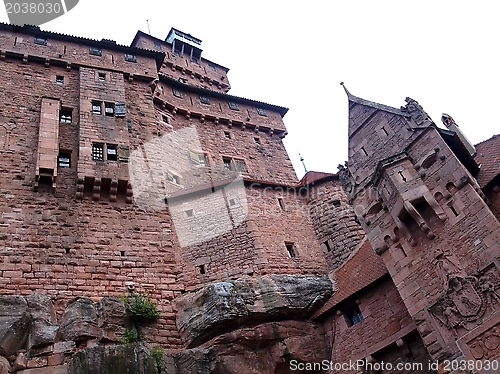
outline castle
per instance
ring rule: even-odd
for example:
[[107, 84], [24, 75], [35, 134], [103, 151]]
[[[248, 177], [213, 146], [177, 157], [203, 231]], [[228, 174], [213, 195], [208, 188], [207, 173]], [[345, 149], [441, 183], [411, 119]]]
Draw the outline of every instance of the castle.
[[[499, 136], [472, 146], [449, 115], [442, 116], [447, 129], [438, 128], [412, 98], [400, 110], [361, 99], [346, 91], [349, 107], [349, 161], [335, 174], [310, 172], [298, 181], [282, 142], [287, 133], [283, 120], [286, 108], [229, 94], [228, 68], [202, 57], [201, 39], [172, 28], [164, 41], [139, 31], [129, 46], [44, 31], [37, 27], [0, 25], [1, 120], [0, 221], [0, 367], [22, 374], [120, 372], [116, 357], [135, 373], [224, 373], [367, 372], [386, 362], [385, 372], [403, 372], [411, 364], [414, 372], [447, 371], [446, 360], [487, 363], [500, 357], [500, 196]], [[121, 295], [148, 294], [161, 311], [159, 321], [138, 327], [143, 345], [119, 345], [129, 328]], [[161, 364], [153, 365], [148, 350], [156, 345], [162, 349]]]

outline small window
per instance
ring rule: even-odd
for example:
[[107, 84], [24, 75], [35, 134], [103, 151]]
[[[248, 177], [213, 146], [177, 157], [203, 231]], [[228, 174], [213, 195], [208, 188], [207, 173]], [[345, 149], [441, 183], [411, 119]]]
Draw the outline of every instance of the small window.
[[224, 135], [226, 139], [231, 139], [231, 135], [229, 131], [224, 131]]
[[162, 116], [162, 121], [165, 123], [169, 123], [169, 120], [167, 116], [163, 115]]
[[92, 112], [93, 114], [97, 114], [101, 115], [102, 113], [102, 108], [101, 106], [102, 102], [98, 101], [92, 101]]
[[173, 173], [169, 171], [167, 171], [167, 180], [171, 182], [172, 183], [176, 184], [180, 184], [180, 180], [179, 176], [178, 176]]
[[103, 161], [103, 144], [101, 143], [93, 143], [92, 148], [92, 159], [95, 161]]
[[126, 54], [124, 55], [125, 61], [130, 62], [134, 62], [134, 63], [138, 62], [136, 60], [136, 56], [131, 54]]
[[199, 64], [199, 62], [198, 58], [194, 57], [192, 57], [191, 59], [191, 63], [192, 62], [196, 64]]
[[235, 110], [239, 110], [238, 104], [233, 102], [229, 102], [228, 104], [230, 108], [230, 109]]
[[40, 45], [47, 46], [48, 40], [46, 38], [36, 37], [34, 39], [34, 43]]
[[354, 304], [351, 304], [343, 310], [343, 314], [347, 324], [350, 327], [364, 320], [364, 318], [360, 310], [358, 305], [356, 303], [352, 303]]
[[195, 152], [190, 150], [189, 153], [191, 161], [195, 164], [206, 168], [207, 164], [206, 156], [202, 153]]
[[232, 206], [236, 205], [236, 203], [235, 199], [229, 199], [229, 205]]
[[236, 159], [235, 162], [236, 170], [240, 172], [246, 173], [247, 172], [247, 168], [244, 160], [242, 160]]
[[200, 96], [199, 99], [200, 97], [200, 102], [203, 104], [210, 104], [210, 102], [209, 98], [204, 96]]
[[107, 147], [107, 160], [113, 161], [117, 161], [118, 160], [117, 151], [117, 146], [115, 145], [108, 144]]
[[227, 170], [233, 170], [232, 162], [230, 161], [233, 161], [229, 158], [223, 158], [224, 169]]
[[161, 52], [162, 48], [162, 47], [160, 43], [156, 42], [154, 42], [154, 47], [156, 50], [160, 50]]
[[105, 73], [98, 73], [98, 80], [102, 82], [106, 81], [106, 77]]
[[254, 140], [257, 145], [261, 145], [261, 143], [260, 138], [256, 137], [254, 137]]
[[65, 168], [70, 168], [71, 166], [71, 152], [65, 151], [60, 151], [58, 157], [58, 167]]
[[64, 77], [62, 76], [56, 76], [56, 83], [62, 85], [64, 82]]
[[116, 117], [125, 117], [126, 115], [126, 104], [123, 102], [117, 102], [114, 104], [115, 108], [115, 113]]
[[341, 205], [341, 204], [340, 200], [334, 200], [333, 202], [332, 200], [332, 205], [335, 207], [340, 207]]
[[278, 203], [281, 209], [284, 210], [285, 208], [284, 202], [282, 198], [278, 198], [277, 201], [278, 199]]
[[206, 273], [205, 266], [206, 265], [200, 265], [199, 268], [200, 275], [201, 273], [202, 275]]
[[331, 251], [331, 247], [328, 240], [323, 243], [325, 246], [325, 247], [329, 253]]
[[115, 112], [114, 104], [112, 103], [105, 102], [105, 115], [108, 116], [114, 116]]
[[60, 112], [60, 122], [63, 123], [72, 123], [72, 110], [70, 109], [61, 109]]
[[265, 110], [261, 108], [255, 108], [257, 109], [257, 113], [262, 116], [267, 116], [267, 114]]
[[98, 56], [102, 56], [102, 50], [99, 48], [94, 47], [90, 47], [89, 49], [89, 53], [92, 55]]
[[190, 210], [186, 210], [185, 212], [188, 218], [189, 217], [193, 217], [194, 215], [194, 210], [192, 209], [188, 209]]
[[214, 65], [210, 64], [208, 65], [209, 67], [212, 71], [216, 71], [216, 67]]
[[288, 253], [288, 256], [291, 258], [295, 258], [297, 254], [296, 255], [296, 251], [295, 244], [291, 242], [285, 242], [285, 246]]
[[183, 97], [182, 92], [175, 88], [171, 89], [173, 90], [173, 95], [176, 97], [181, 98]]

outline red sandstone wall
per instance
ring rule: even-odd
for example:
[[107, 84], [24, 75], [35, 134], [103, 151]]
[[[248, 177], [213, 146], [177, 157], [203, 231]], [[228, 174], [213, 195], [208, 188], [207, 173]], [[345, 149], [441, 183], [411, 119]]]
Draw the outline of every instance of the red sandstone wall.
[[[359, 243], [365, 234], [360, 225], [355, 220], [355, 215], [342, 188], [338, 179], [331, 181], [320, 181], [309, 188], [308, 204], [309, 212], [316, 235], [327, 260], [330, 270], [335, 270], [348, 259], [352, 251]], [[328, 242], [329, 250], [325, 243]]]

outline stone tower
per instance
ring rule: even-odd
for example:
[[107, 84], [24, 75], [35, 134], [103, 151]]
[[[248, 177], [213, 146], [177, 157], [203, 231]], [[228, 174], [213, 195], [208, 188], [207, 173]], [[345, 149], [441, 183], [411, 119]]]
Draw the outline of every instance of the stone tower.
[[459, 357], [478, 360], [497, 358], [500, 354], [498, 344], [488, 344], [492, 330], [499, 328], [500, 321], [498, 288], [500, 281], [500, 224], [485, 201], [485, 197], [474, 177], [479, 169], [474, 157], [475, 151], [455, 124], [451, 130], [453, 119], [443, 114], [443, 122], [451, 129], [442, 129], [436, 126], [415, 99], [406, 98], [406, 106], [397, 109], [358, 98], [347, 91], [349, 105], [349, 162], [340, 168], [339, 176], [365, 232], [376, 253], [381, 256], [431, 356], [435, 359], [449, 359]]

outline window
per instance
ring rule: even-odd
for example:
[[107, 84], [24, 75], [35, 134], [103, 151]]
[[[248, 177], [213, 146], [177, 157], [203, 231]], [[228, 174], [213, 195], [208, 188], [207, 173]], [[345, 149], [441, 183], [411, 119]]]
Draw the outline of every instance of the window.
[[205, 156], [203, 153], [195, 152], [190, 150], [189, 153], [191, 161], [195, 164], [200, 166], [205, 167], [207, 166], [207, 161]]
[[101, 108], [102, 102], [98, 101], [92, 101], [92, 113], [95, 114], [101, 115], [102, 113], [102, 106]]
[[173, 95], [176, 97], [181, 98], [183, 97], [182, 92], [175, 88], [171, 89], [173, 90]]
[[108, 116], [114, 116], [115, 112], [114, 105], [113, 103], [105, 102], [105, 115]]
[[136, 56], [131, 54], [125, 54], [124, 57], [125, 61], [130, 62], [134, 62], [134, 63], [138, 62], [136, 60]]
[[214, 65], [210, 64], [208, 65], [209, 67], [212, 71], [216, 71], [216, 67]]
[[160, 50], [161, 52], [162, 48], [162, 47], [160, 43], [156, 42], [154, 42], [154, 47], [156, 50]]
[[224, 135], [226, 139], [231, 139], [231, 135], [229, 131], [224, 131]]
[[191, 62], [196, 63], [194, 64], [199, 64], [199, 62], [198, 58], [193, 56], [191, 59]]
[[292, 242], [285, 242], [285, 246], [288, 253], [288, 256], [291, 258], [295, 258], [296, 256], [296, 251], [295, 244]]
[[70, 109], [61, 109], [60, 112], [60, 118], [59, 118], [61, 123], [72, 123], [72, 110]]
[[59, 153], [58, 158], [58, 167], [65, 168], [70, 168], [71, 166], [71, 152], [69, 151], [62, 151], [62, 149]]
[[235, 199], [229, 199], [229, 205], [232, 206], [236, 205], [236, 203]]
[[194, 216], [194, 212], [193, 209], [190, 209], [185, 211], [187, 217], [192, 217]]
[[40, 45], [47, 46], [48, 40], [46, 38], [36, 37], [34, 39], [34, 43]]
[[204, 104], [210, 104], [210, 102], [209, 98], [204, 96], [200, 96], [199, 98], [201, 103]]
[[328, 240], [323, 243], [325, 246], [325, 247], [329, 253], [331, 250], [331, 248]]
[[125, 117], [126, 115], [126, 104], [123, 102], [116, 102], [115, 105], [115, 113], [116, 117]]
[[236, 170], [241, 172], [245, 173], [247, 172], [247, 168], [244, 160], [236, 159], [235, 158], [235, 162]]
[[233, 102], [229, 102], [228, 104], [230, 109], [235, 110], [239, 110], [238, 104]]
[[103, 161], [103, 148], [104, 148], [102, 143], [93, 143], [92, 148], [92, 159], [95, 161]]
[[162, 115], [162, 121], [166, 123], [169, 123], [169, 120], [167, 116], [166, 115]]
[[56, 76], [56, 83], [62, 85], [64, 82], [64, 77], [62, 76]]
[[335, 207], [340, 207], [341, 205], [340, 200], [334, 200], [333, 202], [332, 200], [332, 205]]
[[94, 47], [90, 47], [89, 49], [89, 53], [92, 55], [98, 56], [102, 56], [102, 50], [99, 48]]
[[223, 158], [224, 169], [227, 170], [233, 170], [232, 160], [229, 158]]
[[117, 151], [117, 146], [115, 145], [107, 144], [107, 153], [106, 151], [107, 156], [107, 160], [113, 161], [117, 161], [118, 160]]
[[267, 114], [265, 110], [261, 108], [255, 108], [257, 109], [257, 113], [262, 116], [267, 116]]
[[98, 73], [98, 80], [102, 82], [106, 81], [106, 77], [105, 73]]
[[284, 203], [282, 198], [278, 198], [277, 201], [278, 199], [278, 203], [281, 209], [284, 210], [285, 208]]
[[261, 145], [261, 143], [260, 138], [256, 137], [254, 137], [254, 140], [257, 145]]
[[350, 327], [364, 320], [364, 318], [360, 310], [358, 305], [355, 303], [348, 305], [343, 311], [343, 314], [347, 324]]
[[171, 182], [172, 183], [176, 184], [180, 184], [180, 177], [172, 172], [171, 171], [167, 171], [167, 180]]

